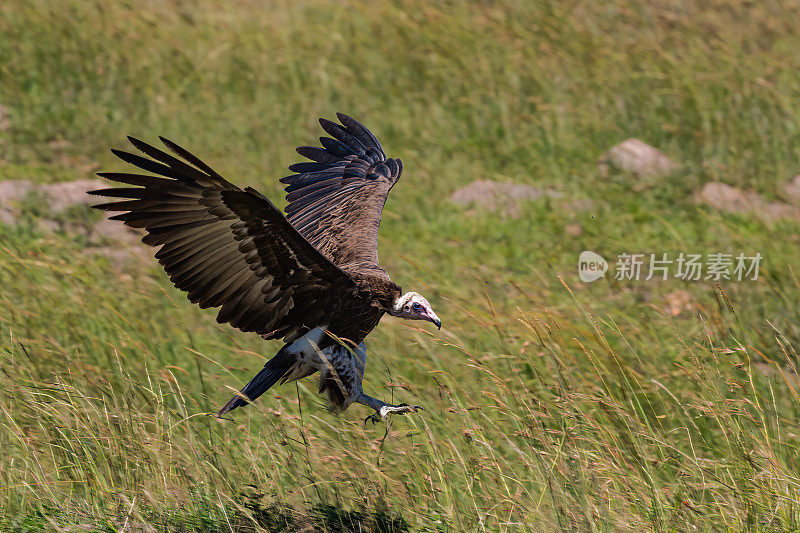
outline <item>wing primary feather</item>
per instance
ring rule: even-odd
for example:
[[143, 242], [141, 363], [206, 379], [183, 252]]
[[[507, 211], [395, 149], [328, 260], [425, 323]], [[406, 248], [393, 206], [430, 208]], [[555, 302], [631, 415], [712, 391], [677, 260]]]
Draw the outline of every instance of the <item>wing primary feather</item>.
[[384, 159], [385, 157], [381, 144], [371, 131], [358, 121], [342, 113], [337, 113], [337, 117], [342, 124], [367, 148], [371, 147], [378, 151]]
[[349, 156], [354, 155], [356, 152], [345, 144], [336, 139], [328, 137], [319, 137], [320, 142], [325, 149], [330, 153], [342, 158]]
[[346, 167], [342, 164], [341, 166], [333, 167], [327, 169], [323, 171], [311, 172], [296, 174], [284, 177], [279, 180], [281, 183], [288, 184], [299, 184], [316, 179], [334, 177], [340, 177]]
[[321, 177], [316, 179], [305, 181], [301, 183], [295, 183], [284, 188], [287, 195], [292, 192], [298, 190], [313, 186], [316, 187], [323, 183], [340, 181], [342, 177], [341, 174], [336, 174], [338, 175], [327, 177]]
[[112, 149], [112, 153], [124, 161], [141, 169], [174, 179], [187, 184], [195, 184], [195, 180], [177, 170], [156, 161], [128, 152], [122, 150]]
[[[164, 185], [166, 186], [173, 185], [177, 182], [172, 179], [168, 179], [138, 174], [126, 173], [100, 172], [97, 176], [116, 182], [139, 186], [151, 186]], [[94, 194], [94, 191], [89, 191], [89, 194]]]
[[358, 154], [362, 154], [366, 151], [366, 147], [362, 144], [360, 140], [340, 125], [321, 117], [319, 120], [320, 124], [325, 131], [333, 137], [340, 141], [350, 148], [354, 152]]
[[210, 177], [196, 168], [168, 154], [157, 148], [129, 135], [128, 140], [139, 150], [149, 156], [167, 165], [188, 175], [197, 180], [206, 181]]
[[205, 163], [187, 150], [167, 138], [160, 136], [159, 139], [174, 153], [217, 180], [219, 185], [223, 185], [238, 191], [239, 188], [231, 184], [222, 178], [221, 176]]
[[290, 171], [303, 174], [314, 172], [320, 172], [328, 169], [332, 166], [329, 164], [314, 162], [302, 162], [293, 164], [288, 167]]
[[318, 163], [333, 164], [339, 162], [340, 158], [319, 147], [306, 146], [296, 147], [296, 150], [300, 155]]

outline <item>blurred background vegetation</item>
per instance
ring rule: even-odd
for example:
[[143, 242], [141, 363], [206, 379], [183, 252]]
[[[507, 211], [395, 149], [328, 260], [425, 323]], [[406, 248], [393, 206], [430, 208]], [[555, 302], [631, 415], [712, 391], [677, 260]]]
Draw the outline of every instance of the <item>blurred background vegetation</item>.
[[[315, 530], [340, 531], [643, 531], [783, 531], [800, 529], [798, 330], [798, 218], [764, 221], [757, 213], [720, 211], [697, 202], [695, 192], [708, 182], [721, 182], [777, 202], [790, 202], [783, 186], [800, 172], [800, 3], [796, 1], [480, 1], [145, 1], [5, 0], [0, 5], [0, 179], [49, 183], [91, 178], [96, 171], [122, 169], [107, 150], [124, 146], [126, 133], [150, 140], [161, 134], [191, 149], [232, 182], [252, 185], [283, 206], [279, 179], [298, 158], [293, 149], [319, 136], [318, 117], [344, 112], [362, 121], [381, 139], [387, 154], [404, 159], [405, 175], [386, 205], [380, 243], [381, 262], [400, 285], [427, 295], [445, 324], [441, 332], [387, 318], [373, 334], [365, 386], [382, 399], [422, 404], [426, 412], [365, 429], [359, 405], [336, 418], [325, 411], [311, 381], [279, 387], [226, 423], [208, 417], [280, 346], [215, 324], [214, 312], [195, 309], [151, 261], [114, 263], [70, 230], [44, 231], [36, 219], [48, 216], [48, 203], [29, 197], [15, 222], [0, 225], [0, 528], [6, 530], [186, 531]], [[760, 253], [764, 257], [758, 281], [615, 281], [579, 282], [575, 263], [582, 250], [593, 250], [611, 259], [622, 253]], [[609, 148], [632, 136], [660, 148], [678, 167], [655, 181], [621, 171], [601, 172], [597, 161]], [[448, 196], [477, 179], [541, 187], [555, 193], [505, 211], [455, 205]], [[94, 216], [79, 208], [65, 215], [70, 224], [89, 224]]]

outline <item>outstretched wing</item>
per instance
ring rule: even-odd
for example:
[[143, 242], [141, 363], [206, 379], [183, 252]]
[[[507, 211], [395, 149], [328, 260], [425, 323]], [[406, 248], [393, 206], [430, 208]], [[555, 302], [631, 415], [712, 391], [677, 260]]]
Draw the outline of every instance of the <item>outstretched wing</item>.
[[320, 137], [322, 148], [306, 146], [296, 148], [299, 154], [313, 161], [295, 164], [288, 167], [297, 174], [280, 179], [286, 186], [288, 204], [285, 209], [287, 219], [304, 237], [334, 263], [340, 266], [356, 265], [362, 268], [378, 268], [377, 239], [382, 210], [388, 194], [401, 175], [402, 160], [387, 158], [377, 138], [359, 122], [343, 114], [336, 114], [342, 125], [320, 118], [321, 127], [334, 138]]
[[142, 242], [160, 248], [155, 255], [177, 288], [187, 292], [190, 300], [204, 308], [219, 307], [217, 322], [230, 324], [240, 330], [256, 332], [268, 339], [284, 337], [289, 343], [323, 322], [332, 305], [324, 304], [345, 298], [355, 285], [350, 277], [333, 264], [309, 243], [268, 199], [252, 188], [240, 189], [227, 181], [196, 157], [167, 139], [160, 138], [180, 159], [134, 138], [129, 138], [133, 145], [152, 159], [121, 151], [112, 151], [121, 159], [141, 169], [161, 176], [120, 173], [102, 173], [98, 175], [110, 180], [136, 186], [90, 191], [95, 195], [123, 199], [93, 207], [103, 210], [124, 212], [111, 217], [135, 228], [144, 228], [147, 232]]

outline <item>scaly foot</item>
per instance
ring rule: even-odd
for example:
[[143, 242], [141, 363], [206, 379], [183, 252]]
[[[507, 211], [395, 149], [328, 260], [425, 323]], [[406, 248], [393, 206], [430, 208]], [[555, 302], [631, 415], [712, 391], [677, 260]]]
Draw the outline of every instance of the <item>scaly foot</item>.
[[368, 421], [373, 421], [373, 424], [382, 420], [389, 414], [396, 413], [403, 414], [415, 412], [420, 410], [424, 410], [421, 406], [415, 405], [401, 404], [396, 406], [387, 404], [380, 407], [380, 409], [373, 414], [367, 417], [364, 422], [365, 426]]

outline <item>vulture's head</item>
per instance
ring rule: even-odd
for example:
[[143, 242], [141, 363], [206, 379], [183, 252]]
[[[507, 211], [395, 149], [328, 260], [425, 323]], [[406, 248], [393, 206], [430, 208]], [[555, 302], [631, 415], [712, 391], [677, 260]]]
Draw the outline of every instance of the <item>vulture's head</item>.
[[414, 292], [408, 292], [397, 299], [390, 314], [400, 318], [415, 320], [424, 320], [429, 321], [436, 325], [439, 330], [441, 327], [441, 321], [432, 309], [430, 303], [422, 296], [418, 293]]

